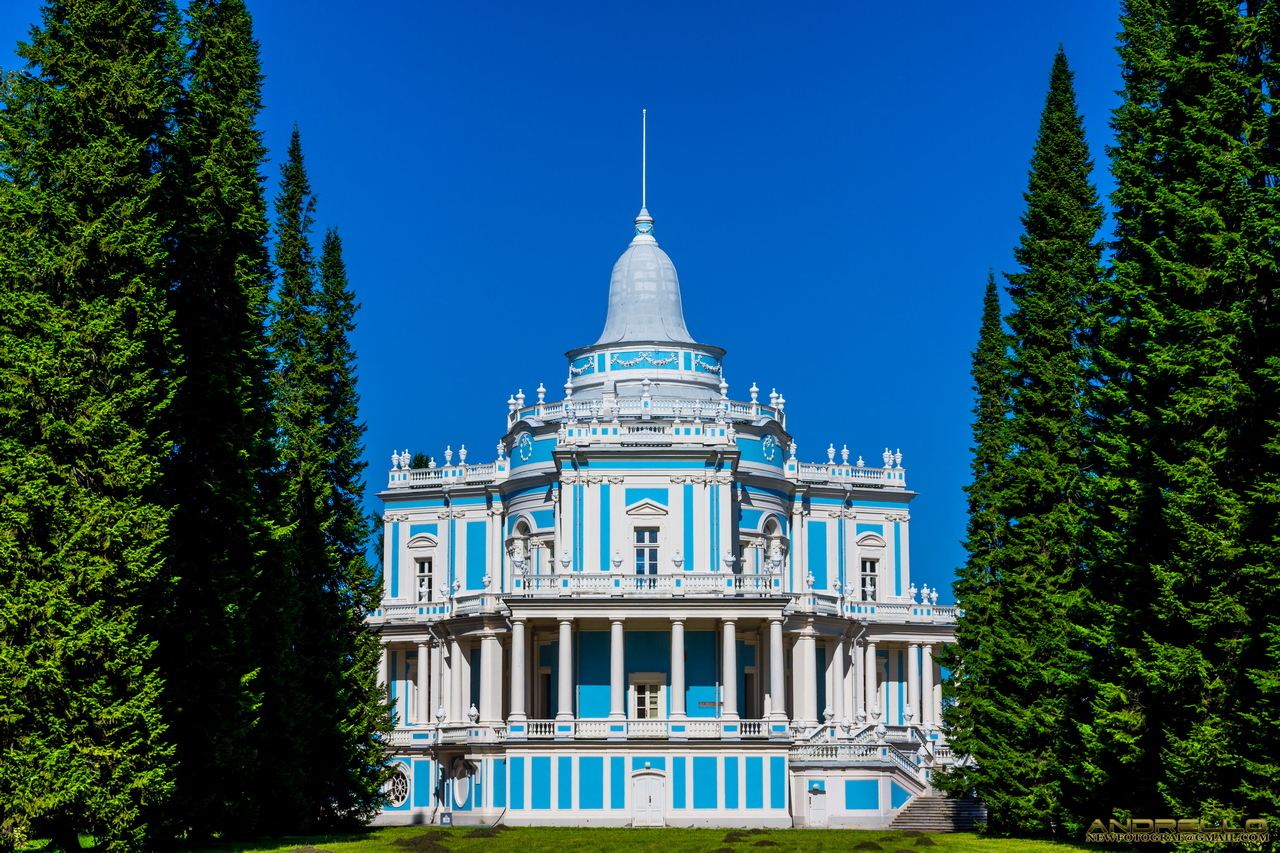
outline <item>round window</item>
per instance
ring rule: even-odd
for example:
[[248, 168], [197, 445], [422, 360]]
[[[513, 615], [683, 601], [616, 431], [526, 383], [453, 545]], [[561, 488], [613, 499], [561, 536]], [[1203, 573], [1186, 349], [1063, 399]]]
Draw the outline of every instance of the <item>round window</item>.
[[402, 807], [408, 801], [409, 793], [409, 779], [402, 766], [397, 764], [397, 768], [387, 782], [387, 793], [390, 801], [389, 805], [393, 807]]

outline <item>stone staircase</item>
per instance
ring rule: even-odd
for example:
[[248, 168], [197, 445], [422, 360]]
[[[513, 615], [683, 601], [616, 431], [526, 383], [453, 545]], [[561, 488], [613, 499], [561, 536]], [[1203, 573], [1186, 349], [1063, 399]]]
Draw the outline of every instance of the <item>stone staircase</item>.
[[986, 808], [980, 801], [973, 798], [953, 799], [935, 796], [917, 796], [894, 818], [889, 828], [895, 830], [911, 830], [935, 833], [975, 831], [975, 824], [986, 822]]

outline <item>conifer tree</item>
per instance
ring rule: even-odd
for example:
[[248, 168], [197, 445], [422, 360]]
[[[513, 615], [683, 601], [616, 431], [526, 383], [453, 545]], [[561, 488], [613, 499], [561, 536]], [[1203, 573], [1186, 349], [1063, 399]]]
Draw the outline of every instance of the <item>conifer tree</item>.
[[1114, 116], [1117, 238], [1114, 275], [1106, 282], [1107, 316], [1098, 353], [1101, 381], [1092, 403], [1095, 441], [1090, 587], [1098, 630], [1094, 652], [1095, 711], [1081, 772], [1096, 794], [1084, 807], [1097, 814], [1115, 808], [1217, 818], [1280, 814], [1280, 768], [1271, 736], [1280, 718], [1280, 562], [1277, 558], [1277, 485], [1280, 481], [1277, 303], [1277, 158], [1275, 120], [1277, 6], [1271, 2], [1127, 0], [1123, 17], [1124, 101]]
[[380, 788], [387, 777], [381, 734], [390, 730], [390, 717], [377, 676], [382, 643], [363, 621], [379, 602], [382, 588], [366, 558], [370, 528], [363, 511], [363, 423], [359, 422], [354, 353], [349, 341], [358, 308], [348, 284], [341, 239], [334, 228], [324, 237], [319, 272], [318, 312], [321, 338], [314, 343], [318, 361], [324, 366], [323, 420], [326, 498], [325, 531], [328, 576], [314, 577], [315, 611], [306, 618], [310, 636], [306, 647], [315, 652], [311, 666], [327, 674], [316, 706], [327, 712], [312, 743], [317, 786], [310, 796], [317, 806], [319, 826], [338, 827], [360, 823], [373, 816], [385, 800]]
[[93, 833], [108, 850], [151, 850], [145, 814], [171, 794], [173, 752], [166, 740], [162, 706], [163, 681], [155, 662], [156, 641], [145, 629], [144, 604], [162, 597], [169, 573], [163, 553], [170, 516], [158, 487], [169, 444], [160, 424], [174, 393], [173, 330], [166, 298], [168, 225], [161, 172], [174, 97], [176, 49], [171, 8], [158, 0], [80, 0], [45, 4], [41, 23], [18, 51], [30, 65], [5, 81], [0, 119], [0, 414], [0, 848], [13, 848], [34, 833], [50, 832], [57, 848], [79, 849], [76, 832]]
[[276, 364], [271, 383], [281, 469], [276, 512], [282, 530], [273, 560], [263, 573], [255, 643], [263, 661], [260, 683], [263, 698], [257, 739], [259, 762], [254, 784], [260, 797], [272, 796], [273, 804], [259, 828], [269, 834], [295, 833], [311, 828], [314, 811], [308, 797], [314, 752], [310, 744], [322, 710], [315, 707], [316, 683], [327, 675], [310, 667], [306, 621], [314, 611], [314, 580], [328, 560], [323, 528], [328, 496], [323, 476], [325, 372], [314, 348], [322, 333], [315, 282], [316, 264], [310, 238], [315, 202], [306, 173], [299, 132], [295, 126], [281, 176], [275, 207], [277, 290], [272, 302], [269, 341]]
[[171, 738], [179, 753], [177, 797], [165, 814], [177, 822], [173, 829], [202, 835], [251, 828], [256, 807], [244, 784], [256, 762], [252, 734], [259, 702], [253, 678], [260, 665], [250, 632], [262, 562], [268, 558], [273, 525], [269, 478], [274, 471], [265, 317], [269, 271], [266, 244], [268, 228], [260, 167], [266, 153], [255, 124], [260, 105], [260, 69], [250, 16], [241, 0], [195, 0], [186, 11], [189, 53], [168, 178], [174, 219], [171, 303], [177, 347], [182, 354], [181, 381], [166, 421], [176, 447], [165, 471], [165, 494], [174, 511], [167, 548], [176, 589], [157, 605], [161, 659], [165, 666]]
[[1082, 641], [1073, 625], [1079, 614], [1082, 567], [1084, 415], [1083, 404], [1088, 358], [1080, 343], [1089, 304], [1096, 296], [1101, 248], [1096, 235], [1104, 217], [1090, 174], [1092, 165], [1065, 55], [1060, 49], [1055, 57], [1031, 167], [1021, 239], [1014, 253], [1022, 271], [1008, 275], [1013, 309], [1008, 316], [1007, 418], [1002, 425], [1002, 455], [988, 481], [990, 509], [1002, 539], [987, 555], [989, 579], [998, 591], [998, 608], [985, 601], [978, 615], [963, 601], [966, 623], [976, 618], [989, 628], [994, 641], [959, 658], [962, 670], [956, 681], [958, 703], [967, 706], [971, 689], [979, 689], [983, 702], [967, 713], [966, 748], [978, 763], [970, 781], [988, 805], [989, 824], [994, 831], [1047, 834], [1057, 832], [1070, 817], [1067, 806], [1069, 768], [1079, 742], [1073, 721], [1082, 689]]
[[958, 754], [972, 755], [978, 763], [935, 778], [935, 784], [957, 794], [985, 791], [997, 777], [1000, 741], [986, 733], [996, 731], [1010, 713], [1011, 699], [997, 680], [1008, 640], [1003, 630], [1004, 593], [992, 562], [1007, 538], [1006, 522], [999, 509], [999, 480], [1008, 455], [1008, 416], [1010, 400], [1009, 336], [1002, 323], [999, 293], [994, 274], [989, 271], [985, 288], [977, 346], [973, 352], [971, 373], [975, 395], [973, 434], [972, 483], [966, 487], [969, 515], [964, 546], [969, 555], [952, 588], [965, 617], [957, 622], [955, 643], [944, 647], [938, 661], [953, 672], [944, 689], [949, 697], [958, 700], [943, 711], [946, 722], [951, 729], [950, 740]]

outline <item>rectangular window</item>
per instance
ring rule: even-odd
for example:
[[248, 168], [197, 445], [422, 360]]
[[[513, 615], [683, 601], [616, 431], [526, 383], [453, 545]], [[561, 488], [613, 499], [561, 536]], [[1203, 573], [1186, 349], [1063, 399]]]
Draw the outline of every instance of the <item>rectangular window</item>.
[[433, 601], [433, 587], [432, 558], [424, 558], [416, 560], [416, 579], [417, 599], [418, 603], [428, 603]]
[[658, 571], [658, 528], [636, 528], [634, 532], [635, 538], [635, 569], [637, 575], [656, 575]]
[[639, 719], [654, 719], [660, 717], [660, 699], [661, 685], [657, 683], [638, 683], [634, 684], [635, 692], [635, 711], [634, 718]]
[[874, 560], [861, 560], [862, 569], [861, 578], [861, 600], [866, 601], [877, 601], [877, 567], [878, 561]]

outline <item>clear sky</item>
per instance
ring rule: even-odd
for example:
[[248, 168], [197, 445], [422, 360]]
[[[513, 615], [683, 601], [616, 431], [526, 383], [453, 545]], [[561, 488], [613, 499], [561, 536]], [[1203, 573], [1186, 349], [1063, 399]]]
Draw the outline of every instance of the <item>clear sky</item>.
[[[751, 383], [783, 393], [803, 461], [822, 461], [831, 442], [877, 465], [884, 446], [902, 450], [909, 487], [920, 493], [912, 508], [913, 579], [945, 590], [961, 560], [972, 400], [968, 369], [987, 269], [1011, 271], [1027, 169], [1054, 50], [1065, 46], [1105, 192], [1109, 116], [1121, 84], [1115, 51], [1118, 0], [850, 2], [566, 2], [250, 0], [267, 75], [262, 126], [276, 161], [267, 166], [272, 193], [291, 126], [297, 121], [319, 202], [317, 243], [324, 226], [339, 226], [361, 311], [356, 335], [371, 496], [383, 487], [392, 449], [434, 454], [466, 444], [471, 462], [490, 461], [505, 426], [506, 399], [520, 387], [530, 396], [541, 380], [558, 400], [568, 371], [562, 352], [595, 341], [603, 325], [610, 268], [631, 237], [640, 191], [640, 109], [649, 109], [649, 206], [658, 239], [680, 272], [687, 325], [697, 340], [725, 347], [730, 397], [745, 400]], [[0, 2], [0, 67], [17, 65], [11, 49], [38, 17], [39, 0]]]

